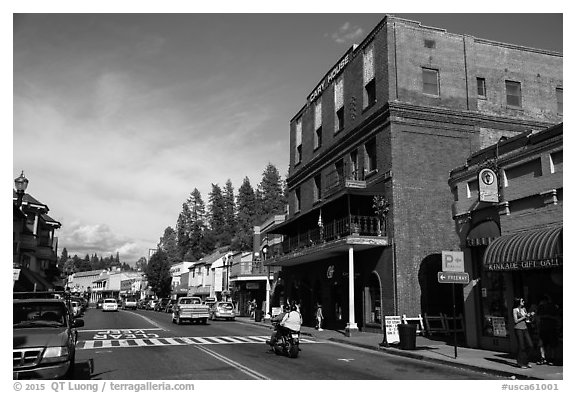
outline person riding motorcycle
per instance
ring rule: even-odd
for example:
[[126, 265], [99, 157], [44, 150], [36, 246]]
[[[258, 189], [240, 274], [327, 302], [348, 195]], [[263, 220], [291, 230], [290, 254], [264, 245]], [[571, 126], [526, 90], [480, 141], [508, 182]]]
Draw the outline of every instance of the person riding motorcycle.
[[289, 310], [288, 306], [286, 305], [282, 306], [282, 310], [279, 314], [272, 317], [271, 322], [273, 323], [274, 327], [273, 331], [269, 340], [265, 341], [267, 345], [273, 346], [280, 337], [279, 329], [279, 325], [282, 320], [283, 320], [284, 316], [288, 314], [290, 310]]
[[276, 332], [272, 336], [270, 340], [267, 340], [267, 344], [273, 347], [276, 342], [284, 335], [288, 335], [288, 333], [299, 333], [302, 323], [302, 318], [301, 314], [297, 310], [296, 304], [291, 304], [290, 311], [285, 314], [282, 318], [280, 322], [276, 326]]

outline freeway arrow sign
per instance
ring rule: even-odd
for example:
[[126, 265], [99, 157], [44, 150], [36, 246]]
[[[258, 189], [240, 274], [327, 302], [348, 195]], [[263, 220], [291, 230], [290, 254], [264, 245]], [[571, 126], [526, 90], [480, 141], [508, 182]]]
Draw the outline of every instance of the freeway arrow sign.
[[464, 272], [440, 271], [442, 272], [438, 272], [438, 282], [441, 283], [469, 284], [469, 277], [468, 273]]

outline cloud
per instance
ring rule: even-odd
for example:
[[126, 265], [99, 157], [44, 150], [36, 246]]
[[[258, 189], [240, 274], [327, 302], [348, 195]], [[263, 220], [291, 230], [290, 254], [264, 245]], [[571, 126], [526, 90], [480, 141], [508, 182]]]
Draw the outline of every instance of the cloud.
[[354, 42], [360, 38], [364, 34], [364, 30], [360, 27], [356, 26], [352, 26], [349, 22], [345, 22], [336, 32], [332, 33], [331, 37], [335, 42], [339, 44], [343, 44], [347, 43]]
[[109, 226], [102, 224], [89, 225], [76, 222], [63, 226], [59, 231], [59, 248], [66, 248], [69, 255], [77, 254], [80, 258], [87, 254], [91, 255], [95, 253], [100, 256], [105, 257], [119, 253], [121, 262], [134, 262], [142, 256], [144, 248], [136, 241], [114, 233]]

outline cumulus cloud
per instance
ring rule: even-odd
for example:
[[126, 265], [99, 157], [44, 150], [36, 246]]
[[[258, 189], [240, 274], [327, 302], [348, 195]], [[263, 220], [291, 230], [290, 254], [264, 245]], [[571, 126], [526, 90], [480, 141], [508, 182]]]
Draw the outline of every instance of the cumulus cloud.
[[106, 257], [106, 256], [119, 254], [121, 262], [134, 262], [142, 256], [143, 252], [142, 246], [136, 241], [116, 233], [107, 224], [102, 224], [88, 225], [77, 222], [63, 226], [58, 232], [60, 249], [66, 248], [69, 255], [77, 254], [80, 258], [87, 254], [91, 255], [95, 253], [100, 256]]
[[336, 32], [332, 33], [331, 37], [336, 43], [340, 44], [344, 44], [354, 42], [360, 38], [361, 38], [364, 33], [364, 31], [361, 27], [357, 26], [352, 26], [349, 22], [345, 22]]

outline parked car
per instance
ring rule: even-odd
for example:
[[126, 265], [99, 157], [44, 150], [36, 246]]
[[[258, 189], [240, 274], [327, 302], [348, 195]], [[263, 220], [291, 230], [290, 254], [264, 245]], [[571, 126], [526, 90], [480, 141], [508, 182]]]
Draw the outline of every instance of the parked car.
[[99, 298], [96, 303], [96, 309], [102, 309], [103, 301], [103, 299], [101, 298]]
[[137, 303], [136, 298], [132, 297], [128, 297], [124, 299], [122, 303], [122, 309], [134, 309], [134, 311], [137, 307]]
[[212, 320], [221, 319], [234, 320], [236, 315], [234, 308], [233, 302], [223, 301], [218, 301], [211, 307], [210, 312], [210, 319]]
[[118, 311], [118, 303], [116, 299], [112, 298], [106, 298], [105, 300], [104, 298], [102, 309], [104, 311]]
[[207, 305], [209, 308], [213, 308], [212, 307], [217, 301], [217, 299], [213, 297], [207, 297], [203, 303], [203, 304]]
[[145, 309], [148, 301], [149, 300], [143, 299], [137, 301], [137, 309]]
[[79, 302], [75, 301], [70, 301], [70, 311], [71, 311], [74, 318], [80, 317], [82, 312], [81, 305]]
[[177, 302], [177, 300], [175, 299], [170, 299], [169, 303], [166, 306], [164, 310], [167, 313], [171, 313], [173, 311], [173, 307]]
[[159, 300], [151, 299], [150, 299], [147, 304], [145, 308], [147, 310], [154, 310], [155, 307], [158, 301]]
[[84, 326], [84, 321], [73, 317], [65, 303], [62, 299], [13, 299], [13, 379], [53, 379], [64, 378], [71, 379], [74, 371], [76, 345], [78, 336], [76, 328]]
[[155, 306], [154, 309], [156, 311], [164, 311], [170, 300], [169, 298], [161, 298]]

